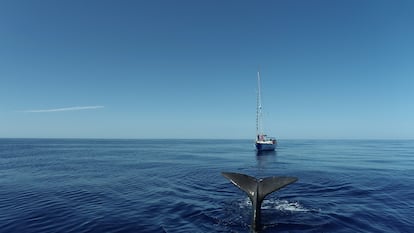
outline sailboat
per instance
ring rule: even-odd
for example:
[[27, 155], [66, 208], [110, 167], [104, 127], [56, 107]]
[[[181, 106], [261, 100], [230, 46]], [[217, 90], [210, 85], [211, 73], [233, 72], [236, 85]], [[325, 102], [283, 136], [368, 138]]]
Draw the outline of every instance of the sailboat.
[[258, 70], [257, 74], [258, 90], [257, 95], [257, 99], [256, 120], [256, 135], [255, 146], [258, 152], [259, 151], [274, 151], [277, 143], [276, 139], [273, 137], [269, 137], [265, 134], [263, 130], [262, 113], [261, 88], [260, 73]]

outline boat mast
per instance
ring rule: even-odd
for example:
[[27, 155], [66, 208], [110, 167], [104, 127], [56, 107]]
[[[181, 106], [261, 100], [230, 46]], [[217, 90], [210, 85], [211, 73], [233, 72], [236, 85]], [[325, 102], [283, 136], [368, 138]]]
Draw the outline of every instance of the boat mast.
[[260, 71], [258, 71], [257, 74], [258, 89], [257, 98], [257, 104], [256, 121], [256, 135], [261, 135], [263, 134], [262, 121], [262, 111], [261, 94], [260, 76]]

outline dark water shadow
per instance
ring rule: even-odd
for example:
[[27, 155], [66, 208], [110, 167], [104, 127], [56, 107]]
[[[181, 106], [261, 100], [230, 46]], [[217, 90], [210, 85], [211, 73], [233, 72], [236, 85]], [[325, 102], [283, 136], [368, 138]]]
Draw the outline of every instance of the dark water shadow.
[[277, 152], [275, 151], [258, 151], [256, 150], [255, 152], [257, 157], [259, 158], [257, 159], [261, 159], [262, 157], [265, 158], [271, 156], [276, 156], [277, 154]]
[[256, 155], [256, 159], [258, 164], [257, 164], [259, 168], [264, 168], [269, 164], [275, 162], [277, 157], [277, 152], [275, 151], [255, 151]]

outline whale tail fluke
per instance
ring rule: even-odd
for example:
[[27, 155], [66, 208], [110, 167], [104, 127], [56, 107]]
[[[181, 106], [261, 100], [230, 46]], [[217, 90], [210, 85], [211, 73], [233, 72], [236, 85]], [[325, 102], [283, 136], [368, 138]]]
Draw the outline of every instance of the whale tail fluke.
[[238, 173], [222, 172], [222, 175], [228, 179], [236, 186], [242, 190], [247, 193], [251, 200], [255, 195], [257, 191], [258, 186], [257, 179], [253, 177], [243, 174]]
[[222, 175], [228, 179], [236, 186], [245, 192], [246, 192], [249, 197], [253, 198], [256, 194], [259, 199], [263, 199], [269, 194], [299, 180], [295, 177], [288, 177], [280, 176], [282, 177], [275, 176], [262, 179], [257, 179], [254, 177], [243, 174], [237, 173], [226, 172], [222, 172]]
[[222, 172], [223, 176], [228, 179], [236, 186], [242, 190], [247, 193], [252, 203], [253, 213], [253, 217], [252, 226], [255, 230], [260, 223], [260, 211], [262, 202], [265, 197], [269, 194], [297, 181], [299, 179], [295, 177], [281, 177], [275, 176], [262, 179], [257, 179], [254, 177], [243, 174], [237, 173], [226, 172]]
[[295, 177], [280, 177], [274, 176], [272, 177], [268, 177], [263, 179], [259, 179], [258, 186], [259, 184], [258, 193], [259, 198], [264, 199], [267, 195], [284, 187], [295, 182], [299, 179]]

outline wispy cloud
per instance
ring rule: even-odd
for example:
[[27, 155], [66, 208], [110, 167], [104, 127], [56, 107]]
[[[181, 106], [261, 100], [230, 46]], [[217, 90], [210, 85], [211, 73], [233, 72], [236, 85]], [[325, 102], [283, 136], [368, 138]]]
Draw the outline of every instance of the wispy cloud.
[[104, 108], [104, 106], [77, 106], [73, 107], [58, 108], [50, 109], [46, 109], [28, 110], [22, 112], [33, 113], [37, 113], [54, 112], [71, 111], [89, 110], [93, 109], [97, 109]]

